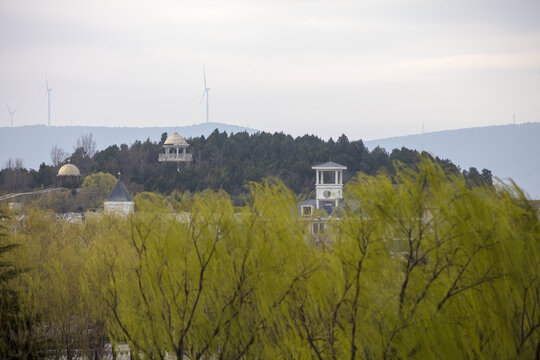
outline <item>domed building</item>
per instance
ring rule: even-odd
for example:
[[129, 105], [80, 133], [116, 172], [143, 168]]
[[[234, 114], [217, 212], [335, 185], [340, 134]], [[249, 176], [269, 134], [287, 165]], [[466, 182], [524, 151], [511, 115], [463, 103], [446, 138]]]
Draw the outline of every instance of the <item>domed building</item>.
[[61, 187], [74, 188], [78, 187], [80, 180], [81, 175], [78, 167], [69, 163], [61, 166], [57, 174], [58, 179], [59, 178], [60, 183]]
[[174, 133], [169, 136], [166, 140], [163, 145], [165, 152], [160, 154], [158, 160], [161, 162], [189, 162], [193, 161], [192, 154], [187, 153], [187, 148], [189, 145], [185, 139], [179, 134], [175, 131]]
[[80, 172], [77, 166], [68, 163], [68, 164], [63, 165], [59, 170], [57, 176], [61, 177], [70, 176], [79, 176], [80, 178]]

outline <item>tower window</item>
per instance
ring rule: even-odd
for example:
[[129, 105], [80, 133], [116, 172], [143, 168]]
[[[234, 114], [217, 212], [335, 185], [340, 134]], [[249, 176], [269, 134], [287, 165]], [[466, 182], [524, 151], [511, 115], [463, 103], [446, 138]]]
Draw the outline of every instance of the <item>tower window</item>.
[[312, 206], [302, 206], [302, 215], [306, 216], [310, 216], [312, 213]]
[[334, 184], [335, 182], [335, 172], [333, 171], [324, 171], [324, 173], [322, 181], [319, 183], [324, 184]]

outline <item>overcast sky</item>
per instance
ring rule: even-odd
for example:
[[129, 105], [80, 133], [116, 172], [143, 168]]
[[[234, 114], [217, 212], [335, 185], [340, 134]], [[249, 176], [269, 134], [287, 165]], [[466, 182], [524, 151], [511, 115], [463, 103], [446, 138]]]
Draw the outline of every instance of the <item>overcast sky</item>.
[[[344, 133], [351, 139], [369, 139], [420, 133], [424, 122], [426, 132], [457, 128], [511, 123], [514, 112], [518, 123], [540, 121], [540, 1], [536, 0], [459, 0], [253, 1], [48, 1], [0, 0], [0, 99], [16, 109], [15, 125], [45, 124], [47, 120], [45, 73], [50, 81], [53, 125], [136, 126], [185, 126], [205, 121], [205, 105], [200, 103], [203, 90], [203, 63], [210, 89], [210, 120], [270, 131], [280, 131], [296, 135], [312, 133], [327, 139]], [[8, 126], [8, 111], [2, 103], [0, 126]]]

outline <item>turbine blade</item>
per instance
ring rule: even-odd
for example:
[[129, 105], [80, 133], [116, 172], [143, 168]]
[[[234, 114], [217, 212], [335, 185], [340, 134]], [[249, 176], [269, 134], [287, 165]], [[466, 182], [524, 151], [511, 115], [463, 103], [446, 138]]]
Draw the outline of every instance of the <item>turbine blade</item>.
[[203, 92], [200, 102], [199, 106], [201, 104], [204, 99], [205, 95], [207, 92], [206, 88]]
[[205, 67], [203, 64], [203, 70], [204, 86], [206, 90], [207, 87], [205, 73]]

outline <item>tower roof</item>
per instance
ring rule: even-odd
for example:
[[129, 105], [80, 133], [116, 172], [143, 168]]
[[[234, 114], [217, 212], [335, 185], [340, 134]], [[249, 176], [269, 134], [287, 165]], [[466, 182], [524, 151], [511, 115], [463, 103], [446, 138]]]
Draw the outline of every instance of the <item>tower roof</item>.
[[186, 140], [179, 134], [176, 131], [168, 137], [164, 143], [164, 145], [183, 145], [187, 146], [188, 144]]
[[107, 201], [122, 202], [131, 202], [133, 201], [127, 190], [124, 185], [120, 180], [118, 180], [114, 188], [107, 199]]
[[80, 176], [80, 172], [77, 166], [76, 166], [72, 164], [64, 164], [59, 170], [57, 174], [57, 176]]
[[330, 161], [328, 162], [312, 166], [312, 169], [317, 170], [346, 170], [347, 168], [346, 166], [339, 164], [338, 164], [334, 162]]

